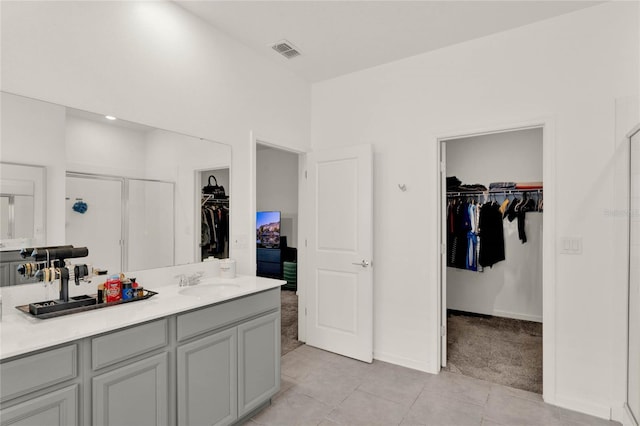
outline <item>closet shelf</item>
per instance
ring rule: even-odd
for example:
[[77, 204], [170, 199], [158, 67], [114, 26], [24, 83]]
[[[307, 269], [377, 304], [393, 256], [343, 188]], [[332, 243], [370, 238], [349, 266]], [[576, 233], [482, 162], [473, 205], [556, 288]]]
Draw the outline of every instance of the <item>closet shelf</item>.
[[208, 203], [228, 204], [229, 204], [229, 199], [216, 199], [211, 195], [206, 195], [208, 196], [203, 196], [201, 205], [203, 206]]
[[542, 194], [543, 192], [542, 187], [537, 189], [523, 189], [505, 190], [501, 190], [471, 191], [451, 192], [447, 192], [447, 197], [475, 196], [480, 195], [484, 195], [488, 196], [493, 195], [500, 195], [523, 194]]

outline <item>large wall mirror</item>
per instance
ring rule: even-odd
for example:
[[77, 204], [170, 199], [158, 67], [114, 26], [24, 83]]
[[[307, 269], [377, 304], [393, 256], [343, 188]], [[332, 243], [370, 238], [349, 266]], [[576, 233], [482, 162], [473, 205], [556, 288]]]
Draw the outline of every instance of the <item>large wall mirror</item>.
[[[123, 271], [132, 271], [198, 262], [209, 256], [221, 258], [229, 257], [229, 212], [231, 148], [227, 145], [177, 133], [6, 93], [0, 92], [2, 104], [2, 163], [19, 163], [46, 174], [44, 190], [32, 199], [42, 207], [42, 237], [36, 244], [45, 245], [69, 244], [89, 247], [89, 257], [78, 260], [115, 273]], [[18, 246], [13, 244], [0, 247], [3, 286], [27, 282], [15, 273]], [[225, 189], [223, 195], [217, 189], [215, 198], [202, 190], [210, 181]], [[3, 222], [10, 206], [8, 202], [1, 204]], [[28, 214], [19, 213], [24, 220], [34, 221]], [[36, 211], [27, 205], [22, 211]]]

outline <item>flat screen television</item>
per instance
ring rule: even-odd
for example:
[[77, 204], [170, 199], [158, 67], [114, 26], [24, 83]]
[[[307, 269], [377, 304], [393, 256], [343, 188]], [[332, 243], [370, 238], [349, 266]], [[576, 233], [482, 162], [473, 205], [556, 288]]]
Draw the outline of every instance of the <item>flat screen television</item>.
[[280, 211], [262, 211], [256, 213], [256, 228], [257, 248], [280, 248], [280, 237], [281, 215]]

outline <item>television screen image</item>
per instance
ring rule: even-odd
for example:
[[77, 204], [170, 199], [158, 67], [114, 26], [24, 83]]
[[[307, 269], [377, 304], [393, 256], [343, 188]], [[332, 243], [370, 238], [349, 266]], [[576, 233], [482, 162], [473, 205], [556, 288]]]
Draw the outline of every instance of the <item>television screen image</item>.
[[280, 211], [267, 211], [265, 212], [257, 212], [256, 221], [256, 230], [257, 246], [265, 248], [278, 248], [280, 245]]

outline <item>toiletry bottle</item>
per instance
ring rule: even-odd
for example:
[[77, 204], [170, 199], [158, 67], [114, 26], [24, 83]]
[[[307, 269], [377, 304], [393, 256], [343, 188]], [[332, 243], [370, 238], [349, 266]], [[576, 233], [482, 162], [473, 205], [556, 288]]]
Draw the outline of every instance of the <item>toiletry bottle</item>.
[[121, 281], [119, 275], [112, 275], [106, 282], [105, 286], [106, 298], [107, 303], [119, 301], [122, 299]]
[[132, 282], [130, 280], [126, 280], [122, 282], [122, 300], [124, 301], [133, 299], [134, 295], [133, 294]]
[[97, 303], [104, 303], [105, 301], [104, 294], [105, 286], [104, 284], [100, 284], [98, 285], [97, 294]]

